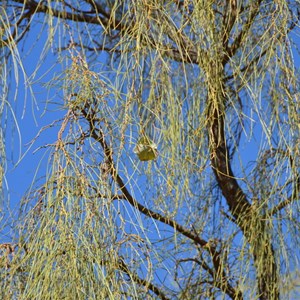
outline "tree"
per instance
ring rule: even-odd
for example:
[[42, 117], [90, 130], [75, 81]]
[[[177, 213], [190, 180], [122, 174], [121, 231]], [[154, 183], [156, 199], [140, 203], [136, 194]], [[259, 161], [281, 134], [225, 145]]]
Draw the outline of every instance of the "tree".
[[[1, 278], [2, 298], [36, 299], [286, 299], [295, 287], [291, 284], [299, 259], [299, 138], [299, 80], [296, 66], [297, 36], [300, 14], [298, 1], [234, 1], [137, 0], [131, 1], [55, 1], [14, 0], [1, 2], [2, 107], [7, 106], [9, 92], [7, 72], [20, 69], [33, 31], [45, 42], [39, 63], [54, 49], [61, 72], [48, 82], [47, 88], [56, 94], [47, 102], [63, 109], [64, 116], [50, 125], [58, 129], [56, 143], [44, 145], [50, 150], [48, 167], [44, 181], [38, 180], [21, 201], [20, 214], [11, 243], [2, 243]], [[148, 149], [153, 142], [157, 144], [157, 159], [140, 161], [134, 150], [140, 142]], [[45, 126], [37, 135], [37, 139], [49, 129]]]

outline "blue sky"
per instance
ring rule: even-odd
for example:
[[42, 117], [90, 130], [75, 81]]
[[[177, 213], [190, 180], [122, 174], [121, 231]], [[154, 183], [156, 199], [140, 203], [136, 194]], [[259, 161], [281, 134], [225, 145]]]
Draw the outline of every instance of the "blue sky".
[[22, 42], [18, 46], [22, 64], [17, 64], [10, 59], [6, 69], [11, 69], [9, 80], [9, 93], [8, 99], [9, 105], [4, 111], [3, 118], [2, 125], [5, 130], [5, 135], [7, 162], [5, 181], [4, 198], [4, 205], [9, 204], [10, 213], [7, 215], [7, 207], [5, 208], [6, 212], [4, 219], [1, 224], [6, 223], [5, 230], [0, 232], [0, 242], [10, 242], [12, 233], [9, 228], [14, 226], [14, 221], [17, 217], [20, 207], [20, 202], [25, 193], [31, 189], [33, 182], [37, 179], [41, 178], [40, 183], [43, 183], [49, 157], [45, 148], [38, 149], [39, 147], [55, 142], [57, 135], [57, 129], [49, 128], [39, 133], [42, 128], [52, 123], [53, 121], [62, 117], [64, 112], [59, 108], [62, 103], [52, 104], [51, 99], [58, 99], [56, 90], [48, 89], [46, 85], [55, 75], [62, 71], [59, 64], [55, 64], [55, 66], [50, 68], [58, 58], [49, 50], [43, 60], [43, 64], [38, 65], [47, 36], [47, 32], [44, 28], [44, 34], [36, 39], [41, 28], [37, 27], [30, 32], [28, 37]]

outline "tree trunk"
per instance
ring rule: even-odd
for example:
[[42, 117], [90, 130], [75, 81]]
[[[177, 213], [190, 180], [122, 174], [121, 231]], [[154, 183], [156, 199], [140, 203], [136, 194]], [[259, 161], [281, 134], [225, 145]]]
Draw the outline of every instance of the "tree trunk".
[[224, 128], [225, 126], [225, 104], [227, 100], [223, 80], [223, 72], [221, 62], [218, 67], [215, 59], [208, 68], [207, 77], [208, 94], [207, 101], [208, 106], [207, 115], [208, 122], [207, 125], [209, 140], [210, 155], [211, 163], [216, 179], [229, 207], [231, 213], [234, 218], [236, 223], [242, 231], [248, 242], [252, 251], [256, 273], [256, 278], [259, 294], [259, 299], [264, 300], [279, 299], [278, 280], [277, 268], [275, 260], [274, 252], [271, 241], [271, 236], [268, 232], [265, 222], [250, 203], [245, 194], [239, 185], [232, 171], [228, 150], [226, 144], [226, 140]]

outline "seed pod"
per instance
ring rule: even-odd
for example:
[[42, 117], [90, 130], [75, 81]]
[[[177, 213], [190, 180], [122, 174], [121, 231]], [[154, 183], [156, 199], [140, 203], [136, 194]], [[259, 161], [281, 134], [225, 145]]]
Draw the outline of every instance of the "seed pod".
[[134, 150], [134, 153], [136, 153], [141, 161], [147, 161], [152, 160], [157, 158], [158, 153], [157, 149], [157, 145], [146, 136], [142, 136], [138, 141]]

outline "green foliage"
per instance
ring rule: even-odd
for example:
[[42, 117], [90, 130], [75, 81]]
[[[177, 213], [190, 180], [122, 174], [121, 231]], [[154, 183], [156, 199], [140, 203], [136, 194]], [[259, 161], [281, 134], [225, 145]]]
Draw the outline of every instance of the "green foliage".
[[[0, 250], [0, 289], [2, 299], [270, 299], [288, 298], [296, 292], [299, 240], [299, 71], [293, 55], [299, 48], [294, 42], [299, 31], [299, 15], [294, 1], [101, 1], [16, 1], [0, 8], [1, 68], [1, 114], [3, 124], [14, 124], [22, 136], [16, 112], [23, 106], [27, 109], [27, 99], [22, 102], [19, 94], [23, 86], [23, 76], [34, 107], [44, 107], [44, 114], [53, 119], [50, 125], [39, 129], [34, 142], [54, 128], [57, 138], [46, 143], [47, 167], [45, 177], [34, 181], [28, 192], [20, 201], [20, 214], [9, 214], [14, 223], [9, 243], [2, 243]], [[3, 126], [0, 133], [0, 178], [5, 178], [6, 165], [5, 146], [13, 138], [11, 126]], [[34, 51], [34, 64], [30, 72], [25, 66], [33, 48], [39, 45]], [[38, 88], [48, 89], [47, 103], [37, 95]], [[4, 207], [9, 207], [9, 197], [4, 185]], [[52, 107], [63, 113], [59, 120]], [[9, 91], [9, 86], [16, 84], [16, 92]], [[51, 78], [42, 83], [49, 73]], [[36, 49], [42, 49], [37, 58]]]

